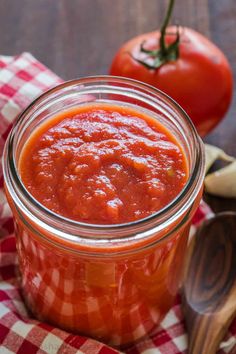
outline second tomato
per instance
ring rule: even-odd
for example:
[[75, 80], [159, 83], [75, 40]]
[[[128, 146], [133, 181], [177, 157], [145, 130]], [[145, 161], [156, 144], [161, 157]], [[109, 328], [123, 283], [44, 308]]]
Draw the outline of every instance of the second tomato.
[[147, 52], [159, 50], [160, 34], [158, 31], [144, 34], [132, 39], [123, 45], [117, 53], [112, 63], [110, 70], [111, 75], [123, 76], [135, 79], [151, 85], [165, 92], [180, 104], [190, 117], [195, 125], [200, 135], [203, 136], [213, 129], [224, 116], [229, 107], [232, 98], [233, 84], [232, 74], [230, 66], [225, 56], [214, 44], [201, 34], [189, 28], [181, 28], [171, 27], [166, 29], [165, 40], [166, 45], [169, 45], [176, 40], [177, 30], [180, 34], [178, 53], [178, 57], [163, 63], [155, 69], [155, 57]]

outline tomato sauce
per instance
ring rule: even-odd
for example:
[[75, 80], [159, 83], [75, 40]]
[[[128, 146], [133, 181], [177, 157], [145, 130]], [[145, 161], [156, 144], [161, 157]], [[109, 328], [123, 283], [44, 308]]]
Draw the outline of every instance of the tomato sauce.
[[[186, 157], [180, 144], [172, 133], [161, 122], [134, 108], [109, 104], [89, 103], [79, 107], [62, 111], [43, 122], [32, 132], [22, 148], [18, 164], [19, 174], [27, 190], [45, 207], [67, 218], [91, 224], [110, 225], [132, 222], [146, 217], [161, 209], [173, 200], [185, 186], [189, 172]], [[62, 239], [49, 230], [43, 229], [41, 225], [19, 215], [9, 195], [8, 196], [17, 224], [17, 241], [23, 291], [30, 310], [39, 318], [70, 331], [86, 335], [116, 346], [122, 346], [135, 341], [150, 332], [161, 320], [171, 306], [177, 293], [181, 276], [183, 262], [188, 236], [190, 215], [196, 208], [199, 202], [200, 193], [186, 221], [177, 220], [161, 232], [154, 231], [149, 238], [130, 240], [120, 244], [111, 242], [97, 246]], [[137, 234], [140, 229], [135, 226]]]
[[115, 224], [126, 223], [144, 218], [161, 209], [172, 201], [182, 190], [188, 177], [188, 171], [186, 158], [181, 147], [172, 133], [164, 127], [161, 123], [142, 112], [131, 108], [105, 104], [90, 104], [59, 113], [45, 122], [31, 134], [22, 151], [19, 164], [19, 169], [21, 178], [28, 191], [43, 205], [54, 212], [70, 219], [91, 224]]
[[161, 321], [173, 304], [181, 282], [191, 219], [200, 202], [204, 173], [202, 144], [184, 112], [171, 100], [160, 92], [139, 83], [119, 78], [99, 77], [82, 79], [64, 83], [46, 93], [28, 107], [14, 126], [4, 152], [3, 167], [6, 193], [14, 218], [22, 293], [30, 311], [36, 318], [73, 333], [88, 336], [116, 347], [125, 347], [150, 333]]

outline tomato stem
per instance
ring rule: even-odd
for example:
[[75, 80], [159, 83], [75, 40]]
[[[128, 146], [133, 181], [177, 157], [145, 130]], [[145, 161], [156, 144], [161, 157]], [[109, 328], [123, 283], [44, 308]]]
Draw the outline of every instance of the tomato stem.
[[160, 48], [164, 56], [166, 53], [166, 48], [165, 41], [166, 29], [168, 25], [172, 14], [175, 1], [176, 0], [170, 0], [169, 3], [167, 10], [167, 12], [161, 27], [160, 46]]
[[175, 36], [175, 40], [170, 44], [166, 46], [165, 37], [167, 33], [166, 30], [170, 20], [173, 11], [175, 0], [169, 0], [168, 9], [161, 27], [160, 34], [159, 44], [159, 48], [155, 50], [149, 50], [145, 48], [145, 40], [140, 46], [140, 52], [147, 54], [147, 58], [145, 60], [141, 60], [137, 58], [132, 58], [144, 66], [148, 69], [156, 69], [168, 62], [177, 60], [179, 56], [179, 47], [180, 37], [179, 26], [177, 26]]

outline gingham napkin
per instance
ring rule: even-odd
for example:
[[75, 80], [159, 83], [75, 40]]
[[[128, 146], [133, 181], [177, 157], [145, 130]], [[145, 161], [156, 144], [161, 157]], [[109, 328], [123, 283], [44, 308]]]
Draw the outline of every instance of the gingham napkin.
[[[3, 183], [2, 168], [0, 164], [0, 234], [1, 238], [0, 245], [0, 353], [7, 354], [15, 353], [22, 354], [47, 353], [52, 354], [61, 353], [72, 354], [76, 353], [95, 354], [114, 354], [120, 352], [94, 340], [77, 335], [74, 335], [33, 319], [27, 310], [20, 292], [18, 280], [18, 271], [15, 240], [13, 232], [13, 225], [10, 210], [6, 202], [3, 190]], [[15, 57], [0, 56], [0, 159], [1, 159], [4, 143], [14, 120], [22, 110], [39, 94], [62, 81], [61, 79], [40, 63], [29, 53], [25, 53]], [[160, 325], [150, 336], [124, 351], [128, 354], [181, 354], [187, 352], [187, 338], [184, 326], [184, 321], [180, 305], [180, 298], [178, 295], [174, 305]], [[236, 319], [232, 324], [218, 353], [236, 353]], [[203, 220], [210, 215], [211, 211], [206, 204], [202, 203], [193, 220], [193, 229]]]

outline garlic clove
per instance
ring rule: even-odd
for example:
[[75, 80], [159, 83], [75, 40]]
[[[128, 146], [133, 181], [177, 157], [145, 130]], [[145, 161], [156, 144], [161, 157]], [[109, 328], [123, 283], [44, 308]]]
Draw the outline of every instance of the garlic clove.
[[209, 144], [205, 144], [205, 154], [206, 160], [205, 173], [207, 173], [210, 168], [217, 159], [220, 159], [225, 161], [232, 162], [236, 159], [235, 158], [226, 154], [223, 150], [215, 146]]
[[231, 164], [210, 174], [205, 177], [205, 191], [209, 193], [217, 196], [226, 197], [236, 197], [236, 160], [234, 160]]

